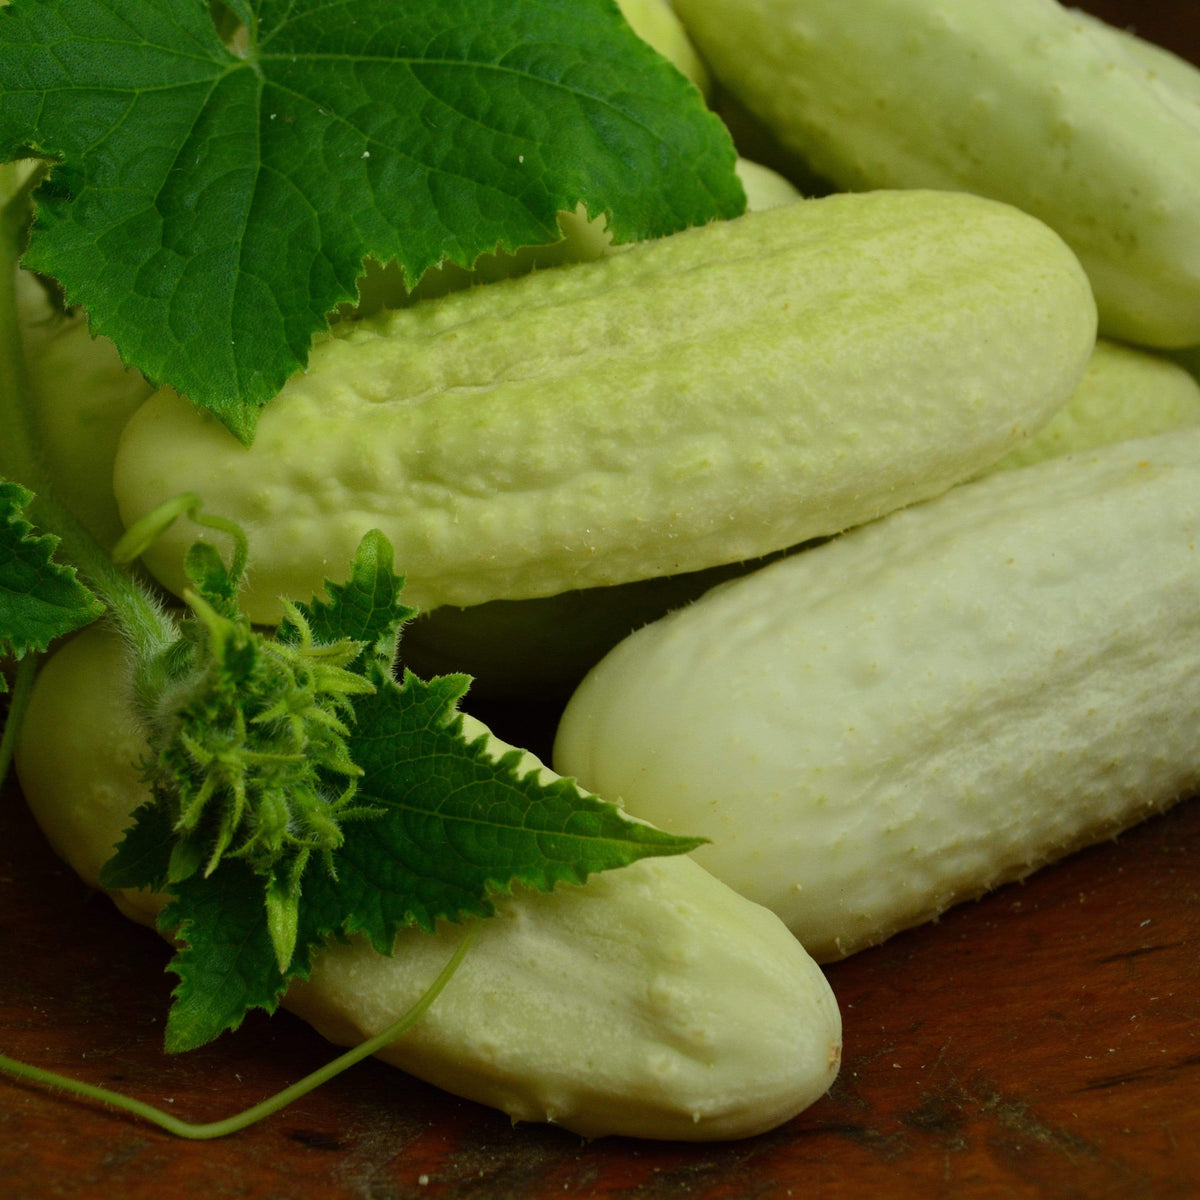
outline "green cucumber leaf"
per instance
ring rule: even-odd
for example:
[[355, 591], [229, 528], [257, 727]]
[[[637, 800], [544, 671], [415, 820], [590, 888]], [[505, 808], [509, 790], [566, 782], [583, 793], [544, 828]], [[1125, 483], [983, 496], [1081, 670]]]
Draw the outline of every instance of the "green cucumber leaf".
[[298, 0], [245, 0], [212, 7], [203, 0], [15, 0], [0, 12], [0, 160], [42, 157], [55, 165], [37, 193], [37, 216], [25, 264], [62, 282], [68, 302], [87, 307], [94, 331], [112, 337], [127, 363], [213, 412], [243, 441], [251, 441], [259, 409], [306, 360], [311, 339], [339, 304], [353, 301], [365, 258], [399, 263], [410, 282], [444, 259], [467, 266], [484, 253], [559, 240], [557, 213], [583, 203], [594, 216], [605, 212], [617, 242], [656, 237], [743, 210], [731, 140], [690, 83], [630, 30], [613, 0]]
[[52, 557], [59, 540], [51, 534], [37, 535], [21, 514], [33, 500], [32, 494], [19, 485], [0, 478], [0, 657], [22, 658], [26, 652], [44, 652], [55, 639], [91, 623], [105, 611], [97, 598], [77, 579], [75, 569], [56, 562]]
[[168, 1052], [181, 1052], [204, 1045], [225, 1031], [237, 1029], [247, 1013], [256, 1007], [273, 1014], [290, 978], [307, 978], [311, 962], [294, 958], [285, 976], [278, 968], [270, 933], [261, 877], [241, 860], [225, 859], [211, 877], [194, 875], [172, 887], [172, 900], [160, 914], [159, 927], [181, 942], [168, 968], [178, 976], [163, 1041]]
[[438, 920], [493, 915], [492, 897], [519, 884], [547, 892], [560, 883], [583, 884], [591, 873], [621, 867], [642, 857], [690, 852], [702, 841], [677, 837], [630, 819], [616, 806], [581, 791], [571, 780], [556, 777], [548, 784], [520, 765], [523, 752], [515, 749], [494, 760], [487, 752], [488, 737], [468, 735], [457, 707], [469, 681], [465, 676], [440, 676], [426, 682], [406, 671], [402, 683], [384, 680], [373, 695], [358, 699], [350, 752], [363, 772], [356, 799], [381, 813], [375, 820], [347, 827], [336, 878], [317, 873], [308, 884], [308, 903], [341, 915], [340, 931], [366, 934], [379, 952], [388, 952], [397, 929], [414, 924], [431, 931]]
[[[402, 626], [417, 615], [417, 609], [402, 603], [403, 578], [393, 572], [393, 549], [387, 539], [376, 529], [365, 534], [358, 548], [348, 581], [340, 584], [326, 580], [325, 588], [329, 599], [314, 598], [311, 604], [296, 606], [313, 640], [322, 644], [334, 644], [344, 639], [361, 644], [363, 651], [348, 666], [365, 674], [373, 664], [389, 674], [395, 659]], [[299, 636], [298, 626], [285, 619], [278, 633], [282, 640], [293, 641]]]

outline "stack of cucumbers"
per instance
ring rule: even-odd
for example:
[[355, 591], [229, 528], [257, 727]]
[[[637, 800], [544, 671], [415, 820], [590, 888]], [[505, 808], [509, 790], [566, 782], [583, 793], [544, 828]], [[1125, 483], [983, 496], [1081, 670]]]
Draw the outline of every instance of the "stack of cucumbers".
[[[1050, 0], [645, 0], [621, 5], [635, 28], [672, 58], [719, 112], [737, 112], [746, 214], [618, 249], [580, 214], [565, 214], [565, 262], [492, 267], [393, 301], [382, 273], [377, 311], [342, 316], [263, 413], [250, 446], [167, 387], [150, 390], [113, 355], [104, 370], [117, 391], [86, 458], [107, 446], [115, 471], [72, 500], [108, 543], [183, 491], [244, 530], [251, 550], [243, 606], [254, 622], [278, 622], [283, 598], [317, 595], [371, 529], [387, 535], [419, 618], [405, 630], [400, 657], [417, 671], [469, 671], [480, 696], [567, 701], [553, 750], [553, 769], [655, 826], [708, 839], [690, 858], [652, 859], [549, 893], [504, 895], [453, 983], [391, 1060], [465, 1096], [589, 1134], [728, 1139], [769, 1129], [820, 1097], [835, 1077], [841, 1049], [837, 1007], [816, 963], [850, 954], [1192, 795], [1200, 782], [1200, 385], [1181, 362], [1200, 341], [1200, 72], [1168, 53]], [[110, 687], [123, 668], [116, 640], [98, 631], [75, 638], [43, 672], [18, 756], [23, 788], [60, 851], [92, 882], [143, 791], [133, 729]], [[455, 940], [447, 930], [403, 934], [392, 958], [337, 944], [285, 1000], [336, 1041], [360, 1041], [423, 990]], [[169, 593], [184, 593], [195, 527], [179, 520], [148, 547], [143, 563]], [[30, 323], [34, 383], [58, 372], [54, 326]], [[52, 467], [75, 478], [69, 394], [61, 432], [44, 430]], [[119, 902], [151, 921], [157, 902], [129, 892]], [[63, 705], [75, 711], [70, 755], [58, 732]], [[770, 171], [747, 157], [771, 145]]]

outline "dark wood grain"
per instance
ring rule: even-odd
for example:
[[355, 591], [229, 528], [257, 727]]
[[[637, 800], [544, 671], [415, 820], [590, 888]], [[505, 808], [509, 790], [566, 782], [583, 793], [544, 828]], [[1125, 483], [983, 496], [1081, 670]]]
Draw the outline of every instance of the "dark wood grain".
[[[701, 1146], [611, 1140], [589, 1143], [551, 1127], [512, 1126], [502, 1115], [437, 1091], [376, 1062], [366, 1062], [262, 1125], [221, 1142], [185, 1143], [103, 1108], [0, 1080], [0, 1196], [5, 1200], [99, 1197], [141, 1200], [196, 1196], [212, 1200], [398, 1200], [402, 1198], [695, 1197], [717, 1200], [945, 1197], [949, 1200], [1191, 1200], [1200, 1194], [1200, 803], [1189, 801], [1138, 829], [827, 970], [844, 1013], [846, 1060], [832, 1093], [782, 1129], [741, 1143]], [[131, 924], [57, 862], [11, 787], [0, 799], [0, 1047], [9, 1054], [138, 1096], [194, 1120], [212, 1120], [264, 1097], [330, 1058], [332, 1050], [290, 1015], [250, 1018], [240, 1031], [188, 1056], [164, 1056], [159, 1043], [171, 985], [163, 943]], [[1200, 20], [1195, 2], [1094, 3], [1083, 6], [1200, 60]], [[492, 712], [498, 731], [546, 746], [554, 713]]]

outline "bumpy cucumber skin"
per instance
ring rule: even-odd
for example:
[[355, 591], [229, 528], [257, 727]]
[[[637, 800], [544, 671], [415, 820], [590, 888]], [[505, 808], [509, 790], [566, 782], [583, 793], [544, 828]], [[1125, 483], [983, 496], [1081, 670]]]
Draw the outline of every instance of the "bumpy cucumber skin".
[[[392, 540], [413, 602], [423, 609], [525, 598], [676, 573], [752, 558], [871, 519], [892, 508], [936, 494], [1002, 456], [1068, 399], [1095, 344], [1095, 305], [1079, 262], [1048, 227], [1010, 207], [969, 195], [910, 192], [834, 196], [789, 204], [637, 246], [597, 261], [492, 284], [351, 327], [315, 346], [308, 372], [295, 376], [265, 410], [250, 449], [168, 391], [153, 396], [127, 424], [115, 465], [115, 491], [127, 525], [179, 491], [192, 490], [247, 530], [253, 550], [245, 607], [259, 621], [277, 616], [277, 595], [311, 595], [349, 562], [363, 533], [377, 526]], [[182, 588], [181, 561], [195, 532], [182, 521], [148, 553], [146, 564], [169, 589]]]
[[[502, 1110], [519, 1120], [551, 1121], [589, 1137], [607, 1135], [696, 1140], [748, 1137], [785, 1121], [824, 1094], [837, 1073], [841, 1045], [840, 1016], [825, 977], [776, 917], [736, 895], [687, 858], [647, 860], [549, 894], [524, 891], [497, 898], [498, 915], [485, 922], [459, 972], [418, 1027], [379, 1056], [437, 1085]], [[99, 871], [146, 792], [133, 765], [144, 750], [125, 697], [127, 674], [119, 638], [95, 626], [66, 644], [43, 668], [22, 733], [17, 762], [23, 793], [52, 845], [87, 882], [97, 887]], [[335, 1042], [353, 1044], [381, 1030], [416, 999], [446, 963], [462, 930], [448, 926], [435, 933], [403, 932], [390, 959], [359, 943], [334, 947], [319, 958], [310, 981], [292, 986], [283, 1003]], [[113, 896], [127, 914], [150, 925], [159, 907], [151, 895], [126, 892]], [[509, 747], [492, 737], [489, 751], [498, 756]], [[547, 770], [530, 754], [525, 770]], [[474, 735], [488, 731], [471, 721]]]
[[[466, 609], [442, 607], [405, 628], [405, 660], [420, 676], [459, 671], [473, 675], [473, 697], [567, 698], [589, 669], [627, 634], [700, 596], [718, 583], [767, 565], [764, 559], [688, 574], [525, 601], [499, 601]], [[1160, 354], [1101, 339], [1073, 396], [1043, 428], [987, 470], [1008, 469], [1126, 439], [1147, 436], [1200, 422], [1200, 383], [1183, 367]]]
[[627, 639], [592, 671], [567, 707], [555, 744], [555, 766], [658, 824], [689, 828], [713, 840], [694, 857], [739, 892], [777, 911], [819, 961], [849, 954], [1158, 811], [1200, 787], [1200, 430], [1194, 427], [994, 474], [730, 583]]
[[1098, 298], [1102, 333], [1161, 348], [1200, 343], [1200, 83], [1185, 88], [1179, 78], [1200, 75], [1177, 58], [1166, 69], [1147, 54], [1130, 54], [1127, 40], [1049, 0], [751, 0], [677, 0], [676, 10], [716, 77], [786, 144], [803, 155], [817, 172], [843, 188], [915, 187], [960, 188], [1006, 200], [1040, 217], [1062, 234], [1087, 268]]

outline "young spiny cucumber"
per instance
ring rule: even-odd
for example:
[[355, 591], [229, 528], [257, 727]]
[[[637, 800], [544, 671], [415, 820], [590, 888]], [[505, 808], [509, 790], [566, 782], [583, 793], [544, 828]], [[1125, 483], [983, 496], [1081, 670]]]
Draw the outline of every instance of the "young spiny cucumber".
[[[687, 858], [663, 858], [596, 875], [584, 886], [496, 897], [497, 915], [485, 921], [456, 976], [415, 1029], [379, 1056], [443, 1088], [501, 1109], [518, 1120], [551, 1121], [582, 1134], [698, 1140], [749, 1136], [777, 1125], [819, 1098], [836, 1076], [841, 1044], [837, 1007], [822, 973], [775, 916], [740, 897]], [[44, 667], [23, 727], [17, 763], [23, 793], [54, 848], [92, 886], [136, 806], [149, 798], [135, 763], [144, 752], [131, 711], [122, 700], [128, 681], [118, 636], [95, 626], [66, 644]], [[445, 925], [433, 936], [415, 929], [399, 935], [392, 957], [379, 956], [365, 942], [334, 946], [319, 957], [310, 981], [293, 985], [283, 1002], [335, 1042], [355, 1044], [385, 1027], [417, 999], [449, 958], [462, 929]], [[152, 924], [158, 905], [145, 892], [114, 896], [129, 915]], [[492, 738], [489, 751], [497, 756], [509, 747]], [[547, 770], [529, 755], [524, 770]], [[475, 721], [471, 735], [487, 732]]]
[[555, 744], [555, 767], [655, 823], [691, 829], [712, 839], [694, 857], [735, 889], [778, 913], [819, 960], [848, 954], [1089, 843], [1101, 840], [1197, 790], [1200, 780], [1200, 428], [1192, 427], [990, 475], [725, 585], [627, 639], [592, 671], [567, 707]]
[[815, 171], [845, 190], [890, 187], [960, 188], [1008, 201], [1048, 222], [1077, 252], [1094, 284], [1104, 334], [1157, 347], [1181, 347], [1200, 341], [1200, 73], [1165, 52], [1130, 53], [1130, 40], [1051, 0], [806, 0], [676, 0], [675, 9], [717, 79], [784, 143], [802, 155]]
[[[168, 390], [153, 396], [127, 424], [118, 453], [114, 488], [127, 525], [183, 490], [200, 493], [209, 509], [241, 524], [255, 549], [244, 604], [254, 620], [271, 621], [280, 595], [313, 594], [371, 527], [394, 543], [410, 601], [423, 609], [540, 596], [688, 571], [751, 558], [846, 528], [944, 490], [1001, 457], [1070, 398], [1094, 346], [1096, 308], [1076, 258], [1047, 226], [1008, 206], [968, 195], [911, 191], [800, 201], [637, 246], [600, 260], [479, 287], [334, 331], [265, 411], [249, 449]], [[182, 558], [195, 533], [182, 521], [147, 554], [147, 566], [172, 591], [183, 587]]]

